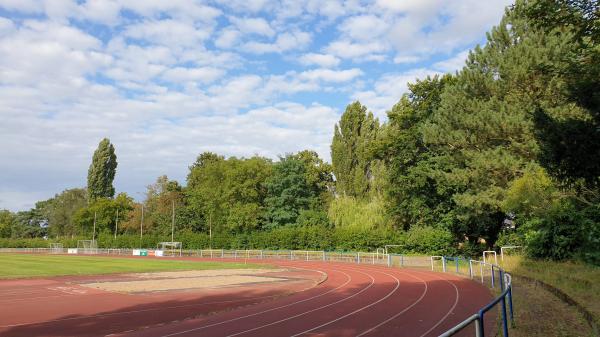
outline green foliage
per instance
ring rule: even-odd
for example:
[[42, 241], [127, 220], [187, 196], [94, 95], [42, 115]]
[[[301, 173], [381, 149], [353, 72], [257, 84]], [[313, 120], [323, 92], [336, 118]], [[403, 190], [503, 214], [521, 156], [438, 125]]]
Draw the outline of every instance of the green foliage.
[[385, 208], [384, 202], [379, 198], [374, 198], [370, 200], [363, 200], [352, 197], [346, 197], [340, 196], [332, 201], [328, 211], [328, 216], [331, 222], [335, 227], [357, 229], [362, 229], [385, 228], [389, 227], [389, 218]]
[[[130, 211], [134, 209], [133, 203], [133, 199], [124, 193], [120, 193], [115, 199], [101, 198], [97, 199], [87, 207], [79, 209], [73, 216], [74, 223], [78, 226], [79, 232], [78, 234], [89, 239], [94, 236], [94, 220], [95, 222], [95, 234], [97, 237], [99, 233], [110, 233], [114, 234], [117, 221], [121, 222], [128, 219]], [[117, 234], [123, 231], [123, 227], [119, 227]]]
[[563, 260], [577, 257], [596, 264], [600, 264], [598, 245], [600, 241], [600, 205], [595, 205], [582, 208], [578, 207], [573, 200], [568, 199], [556, 204], [542, 217], [531, 219], [524, 227], [527, 252], [531, 257], [540, 258], [550, 258], [556, 260]]
[[291, 156], [282, 157], [274, 166], [272, 176], [267, 180], [266, 185], [268, 192], [265, 201], [267, 208], [266, 216], [267, 218], [267, 227], [276, 227], [295, 224], [301, 210], [307, 210], [311, 205], [315, 204], [314, 200], [319, 197], [318, 192], [311, 188], [307, 179], [307, 170], [304, 162]]
[[49, 234], [52, 236], [61, 236], [74, 235], [78, 233], [78, 230], [74, 221], [74, 215], [78, 210], [87, 206], [87, 193], [85, 189], [77, 188], [72, 189], [67, 189], [42, 203], [37, 205], [41, 210], [41, 214], [48, 221], [49, 229]]
[[379, 121], [375, 118], [371, 112], [367, 113], [367, 108], [357, 101], [348, 105], [339, 123], [335, 127], [334, 134], [331, 146], [331, 152], [333, 171], [336, 178], [336, 188], [338, 193], [349, 196], [361, 198], [367, 196], [370, 190], [370, 181], [373, 176], [372, 166], [373, 158], [373, 147], [378, 135], [379, 127]]
[[404, 246], [406, 250], [417, 253], [426, 252], [432, 255], [452, 255], [456, 252], [453, 235], [449, 230], [431, 227], [429, 226], [412, 226], [406, 233], [406, 237]]
[[97, 149], [94, 153], [88, 172], [87, 185], [88, 199], [92, 201], [98, 198], [111, 198], [115, 195], [115, 190], [112, 184], [116, 172], [117, 160], [114, 147], [106, 137], [100, 141]]
[[14, 216], [13, 213], [7, 210], [0, 210], [0, 238], [7, 238], [11, 236], [12, 228], [14, 220]]
[[534, 217], [539, 217], [544, 215], [561, 196], [557, 188], [544, 169], [536, 165], [534, 165], [526, 169], [525, 173], [520, 177], [512, 181], [507, 189], [505, 198], [502, 203], [502, 209], [507, 213], [512, 212], [516, 214], [518, 220], [525, 221]]
[[272, 165], [270, 160], [258, 156], [246, 159], [240, 159], [233, 157], [227, 159], [212, 153], [202, 153], [191, 167], [187, 178], [186, 205], [189, 217], [195, 217], [197, 222], [193, 228], [197, 230], [209, 231], [209, 224], [215, 232], [225, 231], [247, 231], [257, 228], [262, 224], [265, 205], [265, 198], [267, 193], [266, 180], [271, 175]]

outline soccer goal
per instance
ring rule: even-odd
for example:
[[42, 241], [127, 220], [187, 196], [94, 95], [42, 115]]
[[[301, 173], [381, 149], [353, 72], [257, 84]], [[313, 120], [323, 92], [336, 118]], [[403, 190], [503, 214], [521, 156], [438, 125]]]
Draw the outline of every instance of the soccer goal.
[[63, 252], [63, 244], [61, 243], [50, 243], [50, 253], [55, 254], [62, 254]]
[[162, 256], [181, 256], [182, 254], [182, 243], [180, 242], [159, 242], [157, 245], [157, 251], [161, 251], [162, 252]]
[[98, 252], [97, 241], [95, 240], [78, 240], [77, 245], [77, 249], [78, 253], [87, 254], [97, 254]]

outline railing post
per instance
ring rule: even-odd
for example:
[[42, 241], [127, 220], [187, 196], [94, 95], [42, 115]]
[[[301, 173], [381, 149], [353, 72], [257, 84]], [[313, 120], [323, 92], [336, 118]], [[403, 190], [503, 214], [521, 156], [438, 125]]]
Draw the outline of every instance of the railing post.
[[324, 250], [322, 254], [323, 258], [323, 261], [326, 261], [326, 253]]
[[502, 302], [502, 319], [503, 331], [503, 335], [504, 337], [508, 337], [508, 327], [507, 320], [506, 301], [506, 297], [502, 297], [501, 304]]
[[387, 261], [388, 267], [391, 267], [391, 256], [389, 253], [387, 256]]
[[357, 260], [356, 258], [357, 264], [360, 264], [360, 252], [357, 252]]
[[459, 258], [457, 257], [455, 257], [456, 271], [457, 275], [459, 272]]
[[262, 249], [260, 252], [260, 258], [263, 259], [264, 259], [264, 254]]
[[480, 324], [479, 323], [479, 318], [478, 318], [475, 323], [475, 336], [478, 337], [484, 337], [483, 331]]
[[306, 261], [310, 260], [309, 259], [309, 253], [310, 252], [306, 251]]
[[293, 251], [290, 250], [290, 260], [293, 260]]
[[478, 312], [479, 318], [477, 322], [479, 326], [479, 332], [481, 337], [485, 336], [484, 323], [484, 314], [483, 310], [479, 310], [479, 314]]
[[494, 265], [491, 265], [491, 287], [494, 288], [495, 286], [495, 278]]
[[442, 256], [443, 272], [446, 272], [446, 260], [445, 256]]
[[234, 259], [237, 259], [237, 250], [234, 250]]
[[404, 255], [400, 255], [401, 259], [401, 267], [404, 267]]
[[473, 278], [472, 263], [472, 261], [473, 260], [469, 259], [469, 275], [472, 280]]
[[224, 258], [224, 249], [222, 249], [221, 252], [221, 258]]
[[515, 327], [513, 311], [512, 294], [512, 284], [510, 284], [509, 287], [507, 295], [508, 295], [509, 303], [509, 311], [511, 323], [511, 327]]
[[483, 265], [480, 261], [479, 266], [480, 264], [480, 270], [481, 282], [483, 285], [484, 281], [484, 277], [483, 273], [484, 269], [483, 270]]

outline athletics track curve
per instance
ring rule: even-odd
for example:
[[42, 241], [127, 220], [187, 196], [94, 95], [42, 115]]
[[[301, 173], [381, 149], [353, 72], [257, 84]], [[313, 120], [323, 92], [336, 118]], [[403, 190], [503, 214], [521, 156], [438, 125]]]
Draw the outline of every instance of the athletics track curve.
[[[133, 311], [113, 312], [106, 318], [101, 315], [80, 315], [75, 318], [83, 327], [86, 320], [91, 324], [97, 316], [105, 320], [106, 331], [96, 324], [96, 332], [88, 331], [84, 335], [137, 336], [189, 336], [410, 336], [421, 337], [438, 335], [460, 322], [491, 301], [492, 297], [490, 291], [482, 285], [460, 276], [417, 269], [404, 269], [375, 265], [310, 261], [259, 260], [251, 262], [262, 262], [281, 267], [318, 272], [326, 275], [326, 279], [316, 286], [285, 296], [274, 296], [257, 302], [239, 293], [221, 294], [219, 303], [229, 302], [229, 306], [215, 306], [216, 313], [208, 314], [210, 310], [203, 311], [193, 306], [177, 310], [198, 311], [199, 316], [178, 321], [167, 318], [173, 309], [165, 307], [163, 311], [158, 307], [150, 313], [156, 317], [163, 316], [165, 321], [158, 323], [156, 319], [150, 324], [143, 324], [139, 314]], [[4, 330], [0, 327], [0, 335], [28, 336], [60, 336], [60, 330], [65, 336], [78, 335], [82, 330], [69, 330], [71, 322], [68, 318], [46, 323], [24, 324]], [[489, 319], [485, 330], [493, 330], [496, 323]], [[474, 335], [472, 330], [463, 331], [464, 336]], [[492, 312], [488, 317], [495, 317]]]

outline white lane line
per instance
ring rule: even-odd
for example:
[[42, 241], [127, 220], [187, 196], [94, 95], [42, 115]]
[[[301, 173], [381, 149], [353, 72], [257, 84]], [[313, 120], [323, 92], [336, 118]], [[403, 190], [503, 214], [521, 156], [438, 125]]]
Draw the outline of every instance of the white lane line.
[[298, 301], [285, 305], [269, 309], [259, 312], [219, 322], [186, 330], [161, 336], [163, 337], [167, 337], [179, 335], [208, 328], [211, 327], [220, 325], [235, 321], [249, 317], [251, 317], [283, 308], [291, 306], [296, 304], [301, 303], [320, 297], [337, 290], [345, 286], [351, 281], [351, 277], [347, 274], [340, 271], [332, 270], [344, 274], [347, 278], [346, 282], [339, 286], [321, 294], [302, 300]]
[[382, 322], [361, 333], [355, 337], [359, 337], [367, 334], [388, 323], [406, 312], [419, 303], [425, 296], [428, 291], [428, 286], [426, 281], [420, 278], [415, 276], [408, 273], [405, 274], [407, 275], [417, 279], [421, 281], [425, 286], [424, 290], [420, 297], [414, 302], [412, 304], [401, 311]]
[[320, 325], [304, 331], [291, 336], [291, 337], [295, 337], [304, 334], [318, 329], [336, 322], [370, 307], [377, 304], [386, 299], [396, 292], [400, 285], [400, 281], [394, 276], [390, 274], [384, 272], [374, 271], [388, 275], [396, 280], [396, 284], [395, 288], [382, 298], [378, 300], [360, 308], [352, 312], [338, 318], [325, 323]]
[[425, 336], [433, 330], [438, 326], [450, 315], [457, 305], [460, 296], [459, 293], [458, 289], [454, 283], [442, 278], [440, 279], [442, 279], [453, 286], [454, 287], [456, 296], [455, 301], [453, 305], [450, 309], [437, 323], [424, 333], [419, 337], [421, 337]]
[[261, 329], [262, 328], [274, 325], [308, 314], [312, 312], [317, 311], [348, 300], [360, 294], [368, 289], [373, 286], [374, 282], [375, 282], [374, 278], [370, 275], [357, 270], [349, 269], [343, 269], [348, 270], [356, 271], [362, 274], [366, 275], [372, 279], [369, 285], [362, 289], [358, 292], [350, 296], [341, 299], [335, 302], [330, 303], [326, 305], [309, 310], [293, 316], [266, 324], [259, 326], [233, 334], [227, 335], [230, 337], [239, 335]]

